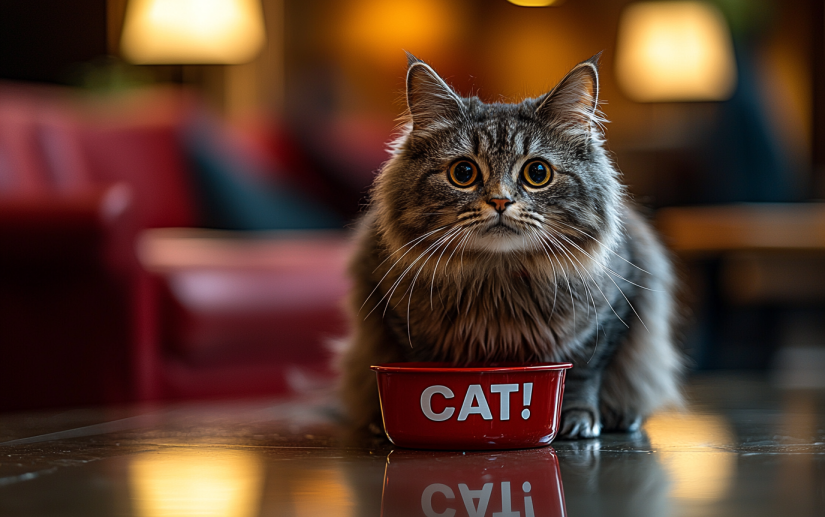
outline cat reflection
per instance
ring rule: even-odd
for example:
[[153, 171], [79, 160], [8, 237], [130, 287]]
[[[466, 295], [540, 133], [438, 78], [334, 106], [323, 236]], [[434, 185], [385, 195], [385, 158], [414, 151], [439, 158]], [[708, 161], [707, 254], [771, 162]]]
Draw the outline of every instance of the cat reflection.
[[609, 515], [619, 517], [626, 516], [641, 517], [648, 516], [655, 517], [672, 514], [668, 496], [671, 484], [668, 474], [651, 448], [650, 441], [644, 433], [638, 432], [628, 436], [624, 436], [619, 440], [616, 435], [606, 435], [602, 438], [580, 441], [556, 442], [558, 458], [564, 484], [565, 498], [569, 516]]

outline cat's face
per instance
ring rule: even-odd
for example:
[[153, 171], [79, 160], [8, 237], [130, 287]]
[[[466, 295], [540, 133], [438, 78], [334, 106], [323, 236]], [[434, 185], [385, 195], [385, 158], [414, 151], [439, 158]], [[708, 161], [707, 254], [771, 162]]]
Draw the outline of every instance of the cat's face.
[[603, 150], [597, 109], [598, 77], [594, 59], [577, 66], [549, 94], [517, 104], [486, 104], [475, 98], [459, 98], [429, 66], [413, 59], [408, 72], [408, 102], [411, 120], [407, 131], [397, 144], [395, 155], [383, 169], [376, 188], [376, 198], [384, 215], [385, 234], [394, 236], [399, 245], [428, 234], [422, 242], [431, 243], [433, 250], [461, 247], [462, 251], [496, 254], [515, 252], [579, 255], [578, 251], [593, 250], [596, 240], [611, 239], [621, 192], [614, 170]]

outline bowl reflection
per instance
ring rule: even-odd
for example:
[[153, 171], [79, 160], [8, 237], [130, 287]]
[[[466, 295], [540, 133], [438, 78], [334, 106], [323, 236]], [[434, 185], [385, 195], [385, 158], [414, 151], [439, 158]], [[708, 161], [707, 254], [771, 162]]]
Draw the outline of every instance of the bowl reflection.
[[381, 516], [467, 517], [566, 516], [564, 495], [557, 457], [552, 448], [530, 450], [491, 452], [427, 452], [395, 450], [388, 455], [385, 470], [381, 510]]

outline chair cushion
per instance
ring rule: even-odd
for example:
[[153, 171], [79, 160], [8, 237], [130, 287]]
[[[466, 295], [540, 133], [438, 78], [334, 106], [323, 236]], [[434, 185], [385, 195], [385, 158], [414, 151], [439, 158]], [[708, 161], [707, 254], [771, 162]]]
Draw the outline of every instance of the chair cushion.
[[[300, 372], [329, 379], [332, 375], [329, 342], [347, 331], [341, 304], [350, 287], [345, 271], [351, 244], [345, 232], [277, 232], [250, 237], [231, 232], [214, 232], [188, 229], [147, 231], [140, 239], [139, 254], [144, 266], [162, 279], [165, 292], [161, 311], [166, 391], [176, 397], [211, 396], [212, 391], [223, 396], [264, 395], [290, 389], [289, 376]], [[220, 384], [222, 392], [215, 391]]]

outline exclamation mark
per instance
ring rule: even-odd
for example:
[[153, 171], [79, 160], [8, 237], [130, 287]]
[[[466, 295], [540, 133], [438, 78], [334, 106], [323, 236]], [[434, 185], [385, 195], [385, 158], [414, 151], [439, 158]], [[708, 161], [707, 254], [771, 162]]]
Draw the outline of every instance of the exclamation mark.
[[[523, 405], [528, 406], [531, 404], [531, 400], [533, 383], [525, 383], [523, 393]], [[529, 418], [530, 414], [530, 410], [526, 407], [521, 413], [522, 418], [525, 420]]]
[[[535, 514], [532, 502], [532, 496], [525, 496], [524, 499], [525, 513], [525, 517], [535, 517]], [[522, 486], [522, 488], [525, 493], [529, 493], [531, 490], [531, 485], [529, 481], [525, 481]]]

